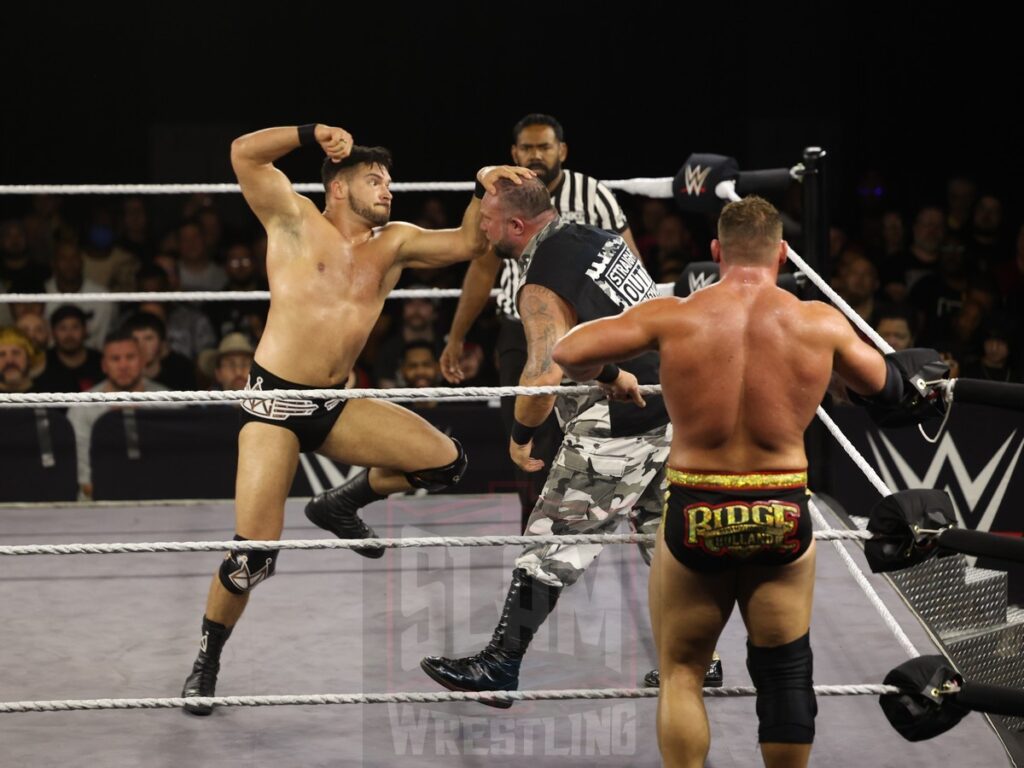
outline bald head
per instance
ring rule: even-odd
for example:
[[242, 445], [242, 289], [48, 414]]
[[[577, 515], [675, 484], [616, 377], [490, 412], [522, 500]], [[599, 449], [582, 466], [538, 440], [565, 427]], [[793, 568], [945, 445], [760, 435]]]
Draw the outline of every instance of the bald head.
[[764, 199], [756, 196], [750, 196], [738, 201], [729, 203], [723, 208], [718, 221], [718, 237], [723, 261], [728, 264], [745, 265], [769, 265], [777, 261], [782, 237], [782, 222], [778, 210]]

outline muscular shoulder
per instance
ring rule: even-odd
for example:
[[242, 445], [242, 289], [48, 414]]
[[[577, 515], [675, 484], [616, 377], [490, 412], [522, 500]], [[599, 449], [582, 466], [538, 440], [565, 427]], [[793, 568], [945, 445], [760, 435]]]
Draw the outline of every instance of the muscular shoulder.
[[824, 342], [834, 343], [852, 331], [852, 327], [848, 319], [844, 316], [832, 305], [819, 301], [801, 301], [794, 298], [800, 309], [800, 321], [806, 332], [819, 338]]

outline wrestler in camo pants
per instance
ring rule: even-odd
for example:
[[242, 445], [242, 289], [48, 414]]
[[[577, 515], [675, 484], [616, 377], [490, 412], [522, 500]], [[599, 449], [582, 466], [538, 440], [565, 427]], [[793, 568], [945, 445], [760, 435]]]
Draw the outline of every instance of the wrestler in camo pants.
[[[526, 535], [612, 533], [624, 515], [628, 515], [635, 530], [642, 533], [656, 533], [665, 502], [665, 466], [672, 439], [672, 426], [668, 424], [638, 435], [623, 437], [580, 436], [590, 431], [585, 421], [567, 425], [566, 434], [527, 526]], [[516, 567], [526, 570], [533, 578], [552, 586], [567, 587], [575, 583], [602, 549], [604, 545], [532, 545], [526, 547], [516, 561]], [[650, 548], [641, 547], [645, 560], [649, 563]]]

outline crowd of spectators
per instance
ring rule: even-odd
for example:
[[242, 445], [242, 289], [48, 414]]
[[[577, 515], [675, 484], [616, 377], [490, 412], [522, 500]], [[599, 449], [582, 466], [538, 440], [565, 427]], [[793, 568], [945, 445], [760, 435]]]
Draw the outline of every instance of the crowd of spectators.
[[[1001, 197], [958, 175], [927, 202], [903, 209], [872, 200], [830, 231], [829, 252], [818, 262], [836, 289], [893, 347], [927, 346], [939, 349], [957, 375], [1012, 382], [1022, 382], [1019, 349], [1024, 303], [1024, 225], [1008, 220]], [[193, 301], [100, 302], [64, 301], [0, 304], [0, 392], [144, 391], [242, 388], [267, 318], [267, 301]], [[180, 198], [180, 207], [160, 221], [148, 197], [134, 196], [79, 209], [84, 200], [42, 195], [24, 201], [25, 208], [0, 222], [0, 293], [56, 293], [266, 290], [266, 237], [255, 221], [227, 226], [216, 198], [198, 195]], [[411, 299], [388, 302], [362, 353], [350, 384], [363, 387], [441, 386], [439, 360], [455, 302]], [[658, 283], [675, 282], [689, 263], [707, 260], [714, 221], [674, 210], [666, 200], [620, 196], [644, 262]], [[496, 385], [494, 312], [485, 312], [472, 331], [463, 353], [464, 386]], [[443, 228], [457, 221], [459, 200], [410, 196], [411, 220], [424, 227]], [[460, 287], [466, 265], [451, 268], [407, 270], [398, 287]], [[72, 420], [80, 437], [103, 409], [81, 409]], [[791, 221], [799, 221], [799, 195], [787, 194], [778, 201]]]

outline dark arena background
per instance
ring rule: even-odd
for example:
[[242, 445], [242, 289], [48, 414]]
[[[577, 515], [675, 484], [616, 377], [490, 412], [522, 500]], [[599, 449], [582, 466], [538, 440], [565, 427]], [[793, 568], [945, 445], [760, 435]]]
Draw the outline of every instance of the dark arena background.
[[[565, 128], [566, 168], [604, 180], [674, 177], [692, 152], [732, 156], [743, 171], [797, 166], [809, 146], [823, 148], [819, 197], [811, 200], [798, 182], [764, 193], [785, 214], [787, 239], [880, 334], [901, 320], [912, 343], [942, 352], [957, 376], [1024, 386], [1024, 166], [1019, 25], [987, 3], [696, 4], [675, 2], [425, 3], [15, 3], [5, 7], [0, 42], [0, 294], [88, 290], [90, 275], [105, 274], [102, 291], [174, 289], [185, 228], [198, 221], [207, 257], [228, 289], [266, 289], [263, 231], [239, 194], [22, 194], [8, 185], [232, 183], [231, 140], [264, 127], [318, 123], [344, 127], [358, 144], [390, 147], [394, 182], [471, 181], [480, 166], [508, 163], [513, 125], [530, 112], [553, 115]], [[4, 702], [177, 696], [194, 648], [201, 601], [221, 553], [0, 558], [0, 766], [101, 765], [515, 765], [658, 766], [654, 698], [519, 702], [509, 711], [471, 702], [224, 708], [202, 720], [173, 711], [29, 714]], [[343, 552], [289, 552], [227, 647], [218, 695], [435, 691], [417, 665], [421, 655], [467, 651], [486, 642], [517, 548], [397, 548], [378, 561]], [[69, 542], [224, 541], [232, 537], [238, 425], [233, 407], [107, 409], [91, 428], [91, 481], [84, 483], [75, 428], [65, 410], [20, 408], [0, 403], [0, 546]], [[825, 407], [890, 489], [938, 488], [951, 497], [958, 526], [1020, 539], [1024, 526], [1024, 415], [980, 405], [956, 406], [935, 445], [912, 429], [881, 430], [858, 409], [828, 400]], [[890, 577], [867, 577], [921, 654], [945, 654], [966, 677], [1022, 690], [1024, 679], [1024, 566], [959, 555]], [[657, 661], [647, 613], [647, 568], [632, 545], [608, 547], [542, 631], [523, 669], [521, 689], [632, 688]], [[520, 511], [497, 399], [414, 409], [464, 443], [472, 460], [460, 485], [447, 492], [388, 498], [367, 515], [382, 537], [517, 535]], [[812, 765], [1024, 765], [1021, 716], [971, 714], [955, 729], [931, 741], [907, 743], [888, 726], [874, 696], [822, 699]], [[850, 577], [832, 543], [821, 542], [813, 629], [816, 684], [874, 683], [908, 657]], [[157, 303], [179, 368], [174, 390], [238, 389], [216, 378], [216, 361], [260, 340], [265, 303]], [[645, 265], [657, 283], [681, 286], [708, 259], [716, 215], [680, 210], [672, 199], [616, 191]], [[879, 493], [816, 421], [808, 433], [811, 485], [831, 528], [861, 528]], [[707, 701], [712, 734], [710, 767], [760, 765], [753, 700], [738, 697]], [[412, 386], [403, 366], [403, 301], [390, 301], [356, 366], [357, 387]], [[287, 509], [284, 540], [321, 536], [301, 513], [308, 497], [351, 476], [354, 469], [303, 453]], [[458, 226], [469, 192], [396, 192], [391, 217], [431, 228]], [[498, 385], [497, 324], [492, 300], [466, 338], [477, 355], [472, 385]], [[747, 686], [744, 627], [734, 615], [721, 640], [726, 686]], [[457, 301], [419, 301], [426, 320], [421, 336], [441, 352]], [[405, 272], [398, 287], [460, 288], [466, 266]], [[276, 163], [294, 182], [318, 182], [322, 151], [298, 149]], [[208, 331], [178, 348], [171, 313], [182, 312]], [[0, 352], [10, 326], [23, 327], [16, 304], [0, 301]], [[116, 300], [107, 331], [148, 307]], [[57, 355], [53, 335], [38, 340], [33, 367]], [[125, 253], [126, 272], [103, 269], [112, 252]], [[36, 312], [46, 323], [58, 306], [40, 302]], [[866, 571], [859, 543], [842, 544]], [[102, 338], [87, 345], [99, 366]], [[447, 386], [436, 368], [425, 386]], [[12, 390], [3, 367], [0, 395]]]

